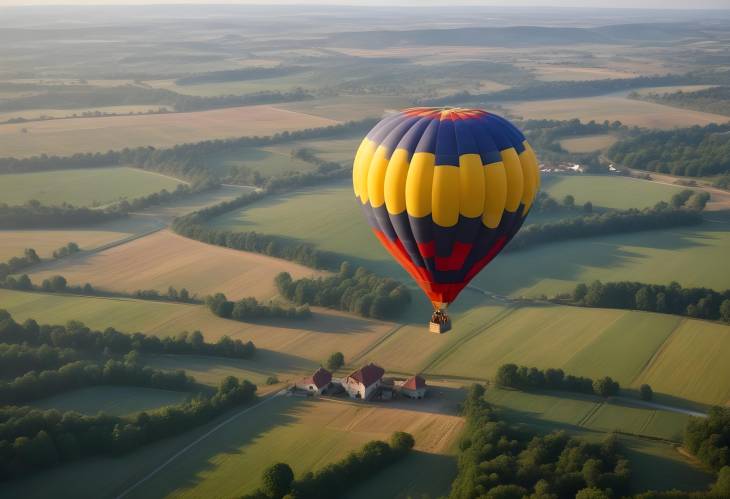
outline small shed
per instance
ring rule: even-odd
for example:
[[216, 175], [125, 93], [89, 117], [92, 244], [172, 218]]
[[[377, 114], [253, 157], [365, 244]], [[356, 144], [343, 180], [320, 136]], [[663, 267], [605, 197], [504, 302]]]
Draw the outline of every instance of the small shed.
[[310, 376], [303, 378], [296, 382], [295, 386], [297, 389], [316, 394], [322, 394], [331, 385], [332, 379], [332, 373], [321, 367]]
[[400, 384], [400, 391], [401, 395], [414, 399], [423, 399], [427, 390], [426, 380], [422, 377], [417, 375], [406, 380]]

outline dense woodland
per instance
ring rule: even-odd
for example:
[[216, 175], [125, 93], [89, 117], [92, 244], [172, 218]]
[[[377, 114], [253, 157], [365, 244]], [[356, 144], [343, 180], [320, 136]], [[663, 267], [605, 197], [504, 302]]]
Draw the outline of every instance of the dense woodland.
[[542, 436], [536, 435], [525, 429], [516, 427], [499, 420], [496, 413], [483, 396], [485, 391], [481, 385], [472, 385], [463, 406], [463, 414], [466, 419], [466, 427], [462, 436], [458, 461], [458, 474], [452, 485], [450, 499], [473, 499], [485, 497], [491, 499], [532, 497], [536, 498], [567, 499], [579, 498], [604, 499], [628, 495], [631, 476], [629, 462], [622, 454], [617, 438], [611, 434], [601, 443], [589, 443], [562, 432], [555, 432]]
[[730, 289], [720, 292], [706, 288], [683, 288], [678, 282], [673, 282], [668, 285], [661, 285], [627, 281], [602, 283], [601, 281], [595, 281], [589, 284], [579, 283], [569, 297], [556, 296], [556, 301], [563, 302], [567, 298], [571, 304], [590, 307], [628, 309], [680, 315], [703, 319], [718, 320], [730, 323]]
[[704, 127], [696, 126], [688, 128], [669, 130], [648, 130], [636, 131], [626, 138], [614, 144], [608, 151], [608, 156], [619, 164], [638, 169], [689, 177], [706, 176], [730, 172], [730, 123], [721, 125], [711, 124]]
[[730, 494], [730, 409], [726, 407], [712, 407], [706, 418], [692, 418], [688, 423], [685, 431], [684, 444], [687, 449], [700, 459], [703, 463], [717, 471], [724, 469], [728, 480], [727, 487]]
[[550, 368], [543, 370], [534, 367], [520, 366], [511, 363], [500, 366], [495, 377], [495, 381], [499, 386], [524, 390], [539, 390], [543, 389], [568, 391], [591, 394], [606, 397], [618, 395], [620, 388], [620, 384], [609, 377], [594, 379], [583, 377], [578, 377], [571, 375], [566, 375], [563, 370]]
[[265, 470], [262, 477], [262, 487], [253, 493], [245, 495], [240, 499], [338, 499], [346, 496], [347, 492], [397, 461], [406, 457], [414, 446], [415, 441], [410, 434], [403, 432], [396, 432], [391, 436], [390, 443], [376, 440], [367, 443], [360, 450], [351, 452], [343, 459], [325, 466], [317, 471], [304, 474], [301, 478], [295, 480], [290, 465], [283, 463], [276, 463]]
[[390, 319], [395, 317], [405, 309], [411, 300], [410, 292], [404, 285], [390, 278], [378, 276], [361, 267], [355, 269], [347, 262], [343, 262], [338, 273], [329, 277], [293, 279], [285, 272], [279, 274], [275, 280], [278, 291], [281, 295], [298, 304], [316, 305], [355, 313], [364, 317], [371, 317], [379, 319]]

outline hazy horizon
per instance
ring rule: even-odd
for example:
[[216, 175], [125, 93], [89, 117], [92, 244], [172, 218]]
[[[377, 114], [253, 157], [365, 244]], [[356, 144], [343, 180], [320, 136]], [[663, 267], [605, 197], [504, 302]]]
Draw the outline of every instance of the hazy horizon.
[[449, 7], [453, 6], [466, 7], [518, 7], [596, 9], [645, 9], [668, 10], [729, 10], [730, 6], [726, 0], [699, 0], [690, 4], [680, 0], [615, 0], [608, 8], [602, 0], [519, 0], [505, 1], [461, 0], [447, 5], [441, 0], [400, 0], [396, 2], [390, 2], [386, 0], [275, 0], [268, 2], [257, 0], [217, 0], [210, 2], [203, 0], [39, 0], [0, 0], [0, 6], [71, 6], [166, 5], [186, 4], [201, 5], [320, 5], [396, 7], [411, 6]]

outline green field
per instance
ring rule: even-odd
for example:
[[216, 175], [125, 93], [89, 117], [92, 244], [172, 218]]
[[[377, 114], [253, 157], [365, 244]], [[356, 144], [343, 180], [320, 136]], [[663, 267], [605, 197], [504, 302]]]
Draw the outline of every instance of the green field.
[[282, 148], [274, 150], [267, 148], [243, 148], [239, 150], [213, 154], [207, 159], [219, 175], [226, 175], [238, 168], [245, 168], [258, 172], [265, 177], [273, 176], [295, 171], [308, 171], [316, 169], [316, 165], [292, 157], [291, 149]]
[[615, 209], [640, 208], [652, 206], [661, 201], [668, 201], [674, 193], [681, 191], [683, 187], [663, 184], [620, 176], [578, 175], [542, 175], [542, 189], [553, 197], [560, 201], [569, 194], [574, 196], [576, 204], [582, 204], [589, 200], [595, 207], [601, 207]]
[[104, 205], [124, 198], [131, 199], [147, 195], [164, 189], [173, 190], [181, 183], [175, 179], [138, 169], [125, 167], [95, 168], [72, 170], [64, 170], [18, 174], [0, 174], [0, 200], [10, 205], [23, 204], [31, 200], [37, 200], [46, 205], [56, 205], [67, 203], [79, 206]]
[[[475, 286], [504, 295], [551, 295], [572, 290], [577, 282], [628, 280], [668, 284], [672, 279], [685, 286], [705, 286], [720, 290], [730, 288], [730, 266], [717, 266], [715, 262], [722, 261], [730, 244], [730, 222], [721, 222], [686, 228], [631, 233], [539, 245], [535, 249], [499, 255], [474, 281]], [[221, 228], [276, 234], [295, 240], [312, 242], [320, 248], [345, 255], [353, 262], [402, 280], [409, 280], [408, 276], [380, 245], [370, 232], [348, 182], [343, 182], [312, 190], [304, 190], [263, 200], [243, 209], [231, 212], [213, 220], [210, 225]], [[584, 177], [559, 177], [556, 184], [546, 188], [573, 192], [579, 202], [578, 188], [588, 189], [587, 183], [598, 184], [587, 197], [612, 206], [649, 205], [661, 199], [668, 199], [677, 188], [670, 186], [615, 177], [588, 176]], [[618, 199], [610, 200], [611, 192]]]
[[[687, 416], [670, 412], [620, 405], [616, 401], [605, 402], [595, 397], [561, 392], [528, 393], [512, 390], [494, 389], [487, 390], [487, 399], [498, 408], [507, 420], [525, 424], [542, 432], [561, 429], [590, 440], [599, 440], [613, 430], [667, 440], [678, 441], [682, 433]], [[666, 490], [675, 488], [685, 490], [704, 490], [714, 479], [709, 472], [698, 467], [683, 456], [670, 443], [628, 436], [620, 436], [624, 449], [632, 464], [632, 488], [635, 493], [649, 489]]]
[[595, 151], [605, 149], [612, 145], [618, 140], [616, 136], [609, 134], [598, 134], [564, 139], [559, 141], [561, 147], [571, 153], [586, 153]]
[[42, 409], [55, 409], [62, 412], [73, 411], [84, 414], [93, 415], [102, 412], [109, 414], [122, 416], [150, 410], [169, 405], [177, 405], [189, 398], [190, 393], [139, 387], [100, 386], [75, 390], [37, 401], [29, 405]]

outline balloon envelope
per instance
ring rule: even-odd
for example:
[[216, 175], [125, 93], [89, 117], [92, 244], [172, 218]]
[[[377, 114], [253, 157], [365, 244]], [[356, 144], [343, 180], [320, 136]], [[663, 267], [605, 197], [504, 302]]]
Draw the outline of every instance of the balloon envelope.
[[539, 187], [539, 170], [535, 154], [522, 133], [506, 119], [479, 109], [447, 108], [412, 108], [384, 118], [366, 136], [357, 151], [353, 167], [353, 188], [368, 222], [380, 242], [409, 273], [436, 307], [451, 303], [472, 278], [492, 260], [518, 231], [528, 213]]

